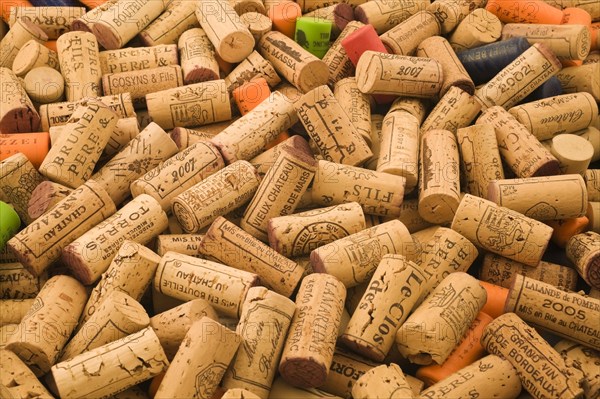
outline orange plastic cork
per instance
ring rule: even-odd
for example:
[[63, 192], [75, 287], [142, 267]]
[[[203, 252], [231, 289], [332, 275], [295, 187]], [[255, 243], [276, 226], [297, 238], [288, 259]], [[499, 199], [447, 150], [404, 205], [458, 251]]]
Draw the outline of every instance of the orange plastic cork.
[[270, 95], [271, 91], [266, 79], [261, 77], [245, 83], [233, 90], [232, 95], [235, 102], [242, 116], [246, 114], [256, 107]]
[[561, 10], [550, 5], [541, 0], [489, 0], [486, 5], [485, 9], [494, 14], [504, 23], [524, 23], [547, 24], [561, 24], [563, 18], [563, 14]]
[[[590, 38], [594, 37], [593, 36], [593, 32], [591, 28], [592, 21], [592, 17], [588, 12], [583, 9], [575, 7], [569, 7], [562, 10], [563, 14], [563, 24], [578, 25], [583, 25], [587, 27], [590, 34]], [[583, 64], [582, 60], [566, 60], [561, 59], [562, 67], [575, 66], [579, 66]]]
[[480, 285], [486, 290], [487, 294], [487, 299], [486, 303], [482, 309], [482, 311], [493, 318], [496, 318], [505, 313], [504, 309], [505, 305], [509, 292], [507, 288], [486, 282], [480, 280]]
[[57, 52], [57, 49], [56, 40], [50, 40], [43, 43], [43, 45], [49, 49], [54, 51]]
[[554, 229], [550, 240], [556, 245], [562, 248], [565, 248], [568, 241], [572, 236], [585, 232], [589, 223], [589, 219], [585, 216], [581, 216], [581, 217], [558, 220], [545, 221], [545, 223]]
[[302, 11], [300, 5], [292, 1], [282, 1], [275, 5], [269, 9], [269, 17], [273, 24], [273, 30], [277, 30], [294, 40], [296, 24], [296, 19], [302, 16]]
[[479, 312], [469, 329], [460, 343], [444, 362], [440, 365], [434, 364], [420, 368], [416, 373], [416, 377], [425, 382], [426, 386], [430, 386], [442, 380], [461, 369], [481, 358], [485, 355], [485, 350], [480, 343], [480, 339], [486, 326], [494, 319], [484, 312]]
[[10, 15], [10, 11], [11, 7], [15, 7], [19, 6], [26, 7], [34, 7], [29, 1], [25, 0], [0, 0], [0, 10], [2, 19], [8, 24], [9, 19]]
[[48, 153], [50, 146], [50, 137], [48, 132], [37, 132], [35, 133], [26, 133], [0, 134], [0, 161], [1, 161], [17, 153], [23, 153], [37, 170]]

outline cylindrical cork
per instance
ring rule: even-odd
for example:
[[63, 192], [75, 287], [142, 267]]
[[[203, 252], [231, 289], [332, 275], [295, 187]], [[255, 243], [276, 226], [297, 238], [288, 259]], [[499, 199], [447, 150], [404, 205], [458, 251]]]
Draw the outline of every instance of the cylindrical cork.
[[482, 337], [481, 342], [489, 353], [501, 356], [508, 360], [516, 370], [523, 386], [534, 398], [539, 399], [546, 397], [567, 398], [583, 398], [583, 391], [579, 384], [584, 375], [575, 368], [567, 367], [559, 354], [531, 327], [526, 324], [523, 320], [513, 313], [506, 313], [493, 321], [487, 326]]
[[50, 143], [50, 135], [46, 132], [37, 132], [35, 133], [26, 133], [4, 134], [0, 134], [0, 161], [5, 159], [19, 152], [23, 153], [29, 160], [35, 168], [38, 168], [49, 151]]
[[526, 50], [488, 82], [475, 91], [475, 96], [482, 106], [485, 109], [495, 106], [500, 106], [507, 109], [513, 106], [522, 100], [548, 79], [558, 73], [562, 67], [559, 60], [554, 54], [545, 44], [540, 43], [536, 43]]
[[[53, 392], [59, 397], [70, 398], [84, 398], [98, 395], [107, 397], [127, 389], [164, 371], [169, 363], [157, 337], [152, 328], [148, 327], [138, 332], [99, 347], [53, 366], [51, 370], [51, 384]], [[118, 364], [118, 367], [103, 367], [107, 364]], [[105, 383], [111, 381], [110, 385]]]
[[37, 67], [46, 66], [58, 70], [60, 69], [57, 52], [49, 49], [34, 39], [32, 39], [23, 45], [15, 57], [12, 66], [13, 72], [19, 77], [23, 77], [31, 70]]
[[52, 394], [47, 390], [23, 361], [19, 357], [9, 350], [0, 349], [0, 384], [7, 392], [2, 392], [2, 397], [13, 398], [21, 398], [29, 396], [44, 398], [53, 398]]
[[433, 129], [443, 129], [456, 133], [458, 129], [470, 126], [472, 122], [481, 110], [481, 106], [472, 95], [470, 95], [458, 86], [451, 86], [431, 111], [421, 126], [421, 132], [425, 132]]
[[489, 183], [487, 194], [487, 199], [501, 206], [514, 210], [536, 220], [551, 220], [573, 218], [585, 215], [588, 204], [588, 198], [585, 183], [581, 175], [575, 174], [565, 175], [534, 177], [523, 179], [515, 179], [495, 180]]
[[63, 34], [57, 41], [57, 50], [61, 73], [65, 81], [65, 91], [67, 101], [75, 101], [80, 100], [86, 97], [96, 97], [101, 95], [102, 91], [101, 80], [102, 72], [100, 68], [99, 51], [96, 36], [88, 32], [75, 31]]
[[382, 133], [383, 121], [384, 115], [378, 114], [371, 114], [371, 128], [370, 132], [371, 136], [370, 143], [370, 148], [373, 154], [373, 155], [369, 160], [364, 163], [363, 167], [370, 170], [376, 170], [380, 155], [381, 148]]
[[455, 272], [449, 274], [413, 312], [399, 329], [396, 334], [396, 342], [399, 352], [413, 363], [427, 365], [434, 363], [442, 364], [459, 343], [484, 305], [487, 297], [485, 289], [479, 285], [478, 280], [463, 272]]
[[231, 107], [229, 94], [224, 80], [214, 80], [156, 92], [146, 95], [146, 103], [149, 114], [153, 121], [158, 124], [164, 129], [171, 129], [175, 127], [190, 127], [204, 125], [231, 119]]
[[205, 236], [202, 234], [161, 234], [156, 239], [156, 252], [159, 256], [163, 256], [167, 251], [173, 251], [182, 254], [199, 257], [199, 246]]
[[303, 152], [291, 147], [285, 147], [281, 152], [259, 185], [254, 196], [248, 205], [239, 226], [253, 236], [262, 241], [267, 241], [267, 226], [270, 219], [275, 217], [288, 215], [294, 212], [302, 196], [311, 182], [316, 169], [316, 163], [311, 153]]
[[208, 226], [216, 217], [224, 215], [249, 201], [257, 190], [260, 181], [255, 168], [246, 161], [236, 161], [193, 186], [175, 197], [172, 201], [172, 210], [184, 231], [188, 233], [197, 233], [204, 227]]
[[115, 205], [108, 195], [99, 184], [91, 179], [73, 191], [55, 206], [53, 210], [38, 219], [21, 231], [8, 242], [9, 247], [27, 270], [35, 276], [39, 276], [54, 262], [59, 259], [64, 248], [87, 231], [113, 214], [116, 210]]
[[419, 213], [423, 219], [435, 224], [445, 224], [451, 221], [458, 207], [460, 200], [459, 159], [458, 148], [456, 137], [452, 132], [445, 130], [430, 130], [422, 134], [420, 149], [419, 194], [419, 202], [418, 207]]
[[320, 388], [330, 394], [348, 398], [351, 394], [352, 387], [361, 376], [369, 370], [380, 365], [344, 349], [338, 346], [335, 350], [329, 373], [326, 381]]
[[530, 326], [548, 330], [555, 334], [595, 349], [600, 351], [600, 341], [597, 337], [600, 333], [600, 329], [596, 323], [597, 313], [600, 309], [600, 300], [559, 289], [549, 284], [520, 275], [516, 275], [510, 288], [509, 294], [505, 307], [505, 312], [513, 312], [527, 322]]
[[586, 183], [586, 187], [589, 201], [600, 202], [600, 169], [588, 169], [585, 173], [584, 178]]
[[240, 63], [226, 76], [225, 80], [228, 92], [232, 92], [236, 88], [258, 77], [262, 77], [268, 82], [270, 87], [273, 87], [279, 84], [281, 80], [270, 61], [265, 60], [257, 51], [253, 51], [245, 60]]
[[39, 130], [40, 124], [40, 117], [23, 86], [15, 74], [9, 68], [0, 67], [0, 79], [2, 82], [2, 91], [3, 95], [2, 102], [2, 106], [0, 109], [0, 133], [20, 133], [35, 132]]
[[208, 301], [201, 299], [193, 299], [174, 308], [158, 314], [150, 318], [150, 325], [157, 335], [168, 359], [172, 360], [193, 323], [205, 317], [215, 320], [219, 320], [217, 314]]
[[120, 291], [112, 291], [102, 302], [94, 314], [84, 324], [80, 326], [78, 331], [64, 348], [58, 361], [65, 361], [78, 355], [137, 332], [148, 326], [150, 322], [150, 320], [144, 308], [136, 301], [128, 295]]
[[367, 144], [371, 144], [371, 110], [369, 96], [361, 93], [357, 86], [356, 78], [350, 77], [336, 81], [333, 92], [335, 97], [348, 116], [351, 122]]
[[0, 68], [5, 68], [12, 69], [14, 60], [20, 49], [30, 40], [34, 40], [40, 43], [43, 43], [48, 40], [46, 33], [36, 24], [33, 21], [25, 19], [26, 20], [18, 20], [12, 25], [10, 29], [0, 42]]
[[[139, 135], [140, 131], [139, 125], [136, 117], [129, 117], [127, 118], [122, 118], [118, 119], [110, 137], [109, 141], [104, 149], [103, 155], [100, 160], [101, 163], [107, 158], [111, 158], [126, 147], [132, 139]], [[62, 128], [61, 125], [50, 129], [58, 129]]]
[[589, 230], [588, 232], [575, 235], [568, 242], [566, 248], [567, 257], [575, 264], [576, 269], [581, 277], [590, 285], [595, 288], [600, 289], [600, 234]]
[[195, 14], [196, 6], [196, 2], [180, 1], [172, 1], [167, 6], [162, 14], [153, 21], [139, 33], [139, 37], [144, 44], [148, 46], [154, 46], [164, 44], [176, 44], [180, 36], [189, 29], [193, 29], [200, 26], [199, 22]]
[[232, 163], [239, 160], [250, 160], [265, 150], [268, 144], [276, 138], [278, 134], [287, 129], [297, 122], [298, 118], [293, 105], [286, 96], [277, 91], [269, 95], [268, 99], [262, 102], [252, 110], [209, 140], [218, 147], [227, 163]]
[[236, 330], [237, 334], [244, 340], [243, 346], [239, 349], [235, 358], [223, 379], [222, 386], [227, 389], [240, 388], [246, 389], [252, 392], [262, 399], [268, 399], [270, 388], [276, 373], [287, 332], [295, 312], [296, 306], [293, 301], [263, 287], [255, 287], [250, 289], [242, 307], [242, 312]]
[[331, 45], [328, 51], [322, 59], [328, 65], [329, 74], [328, 85], [333, 86], [336, 82], [345, 78], [351, 77], [354, 71], [354, 66], [350, 59], [349, 59], [345, 49], [341, 44], [344, 39], [364, 25], [358, 21], [350, 21], [342, 31], [336, 40]]
[[422, 292], [424, 283], [427, 278], [421, 268], [401, 255], [388, 254], [383, 256], [369, 283], [367, 288], [340, 339], [342, 343], [353, 351], [375, 361], [382, 362], [393, 345], [397, 329], [403, 324]]
[[401, 369], [397, 364], [392, 363], [389, 365], [382, 365], [372, 368], [360, 377], [352, 387], [352, 397], [356, 399], [360, 399], [379, 398], [383, 399], [402, 398], [412, 398], [413, 394], [412, 390], [405, 377]]
[[239, 269], [258, 274], [261, 279], [261, 283], [278, 293], [287, 297], [291, 296], [304, 274], [304, 269], [296, 263], [286, 258], [224, 218], [219, 216], [212, 224], [200, 245], [199, 253], [211, 259], [216, 260], [222, 263]]
[[[594, 150], [593, 155], [590, 162], [595, 162], [600, 160], [600, 130], [593, 126], [591, 126], [586, 129], [582, 131], [580, 137], [584, 138], [591, 143]], [[596, 120], [596, 124], [600, 124], [600, 120]]]
[[[254, 38], [255, 42], [258, 42], [262, 36], [273, 29], [273, 23], [269, 17], [264, 14], [255, 11], [251, 11], [240, 15], [240, 19], [242, 23], [246, 26]], [[260, 5], [263, 2], [259, 0], [251, 0], [254, 1], [260, 1]]]
[[486, 1], [478, 0], [443, 0], [439, 1], [436, 1], [427, 7], [427, 11], [428, 11], [434, 14], [440, 23], [441, 29], [441, 33], [445, 35], [453, 31], [459, 23], [467, 17], [470, 12], [477, 8], [481, 8]]
[[[587, 229], [600, 234], [600, 202], [589, 202], [588, 209], [586, 215], [588, 222]], [[566, 247], [566, 242], [565, 245]]]
[[441, 28], [440, 23], [434, 14], [428, 11], [419, 11], [380, 36], [381, 40], [390, 53], [401, 55], [413, 55], [419, 44], [427, 38], [441, 34]]
[[246, 297], [248, 290], [258, 282], [258, 275], [234, 268], [218, 263], [173, 252], [169, 252], [162, 257], [154, 278], [154, 288], [161, 293], [185, 301], [196, 299], [204, 299], [212, 305], [219, 315], [237, 318], [241, 313], [241, 306]]
[[600, 63], [593, 64], [588, 64], [580, 66], [564, 68], [563, 70], [557, 73], [557, 78], [559, 79], [563, 93], [567, 93], [586, 92], [592, 95], [597, 102], [600, 101], [600, 79], [598, 76], [600, 73]]
[[315, 249], [311, 254], [311, 263], [315, 271], [319, 273], [327, 273], [336, 277], [348, 288], [353, 287], [369, 280], [379, 264], [383, 256], [387, 254], [401, 254], [412, 249], [413, 241], [406, 227], [399, 220], [392, 220], [364, 230]]
[[400, 214], [397, 218], [405, 225], [411, 234], [427, 228], [433, 225], [432, 224], [423, 219], [418, 212], [418, 198], [413, 198], [411, 199], [405, 199], [400, 207]]
[[18, 20], [26, 20], [34, 22], [41, 30], [45, 32], [49, 39], [55, 40], [61, 35], [71, 30], [71, 25], [74, 20], [85, 14], [86, 10], [84, 7], [64, 6], [51, 2], [50, 7], [44, 6], [29, 7], [23, 6], [11, 7], [9, 22], [11, 26]]
[[291, 323], [279, 366], [279, 371], [282, 377], [291, 385], [308, 388], [312, 388], [322, 385], [326, 380], [332, 362], [339, 325], [346, 295], [346, 290], [343, 284], [333, 276], [321, 273], [315, 273], [304, 278], [296, 297], [297, 310]]
[[78, 279], [86, 284], [90, 284], [97, 280], [108, 268], [112, 260], [117, 253], [120, 245], [125, 240], [131, 240], [144, 245], [162, 232], [168, 225], [167, 216], [156, 200], [147, 195], [143, 194], [132, 200], [111, 216], [84, 234], [63, 249], [63, 259]]
[[452, 47], [457, 53], [464, 50], [474, 48], [495, 42], [501, 38], [502, 25], [501, 21], [492, 13], [482, 8], [477, 8], [468, 14], [462, 22], [460, 22], [453, 32], [449, 35], [448, 40]]
[[551, 239], [555, 245], [561, 248], [565, 248], [569, 239], [576, 235], [584, 232], [587, 230], [593, 230], [592, 228], [588, 228], [590, 221], [587, 216], [582, 216], [580, 217], [546, 221], [544, 222], [554, 229]]
[[194, 129], [189, 129], [181, 127], [174, 128], [170, 133], [170, 136], [177, 145], [180, 151], [198, 142], [204, 142], [213, 137], [225, 128], [231, 125], [231, 123], [237, 119], [231, 119], [233, 120], [208, 125]]
[[561, 10], [561, 6], [562, 0], [554, 0], [547, 2], [539, 0], [530, 0], [526, 1], [518, 0], [489, 0], [486, 5], [486, 9], [498, 17], [503, 23], [519, 23], [542, 24], [560, 24], [563, 19], [563, 14]]
[[217, 148], [209, 142], [198, 142], [171, 157], [130, 184], [131, 192], [134, 197], [144, 193], [149, 195], [157, 200], [165, 211], [170, 210], [171, 200], [181, 193], [213, 174], [225, 166], [223, 159]]
[[587, 169], [595, 152], [593, 144], [585, 138], [574, 134], [560, 134], [549, 140], [547, 140], [542, 143], [559, 162], [559, 166], [562, 174], [578, 174], [582, 175]]
[[24, 87], [31, 100], [37, 104], [46, 104], [61, 100], [64, 92], [64, 80], [61, 74], [56, 70], [50, 67], [42, 66], [33, 69], [27, 73], [23, 80]]
[[73, 278], [65, 275], [58, 275], [48, 280], [36, 297], [34, 304], [20, 322], [19, 331], [11, 339], [6, 348], [12, 351], [20, 357], [38, 377], [48, 372], [57, 359], [59, 353], [67, 342], [76, 325], [88, 295], [83, 285]]
[[584, 379], [582, 385], [584, 392], [586, 398], [594, 398], [600, 396], [600, 378], [597, 372], [597, 367], [600, 362], [600, 352], [591, 349], [585, 346], [577, 344], [567, 340], [561, 340], [553, 347], [563, 358], [566, 364], [576, 368], [582, 371], [584, 375]]
[[[338, 4], [333, 4], [320, 8], [314, 10], [308, 13], [303, 14], [304, 17], [316, 18], [328, 21], [331, 23], [331, 38], [336, 39], [347, 25], [354, 20], [354, 14], [353, 5], [346, 3], [336, 3]], [[331, 48], [328, 44], [327, 49]]]
[[4, 299], [0, 301], [0, 326], [6, 326], [4, 325], [14, 324], [18, 325], [29, 310], [33, 305], [35, 303], [35, 299]]
[[418, 399], [434, 399], [442, 397], [467, 397], [471, 395], [488, 398], [517, 398], [521, 391], [522, 387], [517, 370], [513, 367], [509, 361], [495, 355], [489, 355], [464, 367], [441, 380], [430, 387], [420, 392]]
[[370, 24], [374, 27], [378, 34], [382, 34], [396, 26], [416, 13], [425, 9], [430, 4], [430, 0], [421, 0], [409, 3], [392, 3], [379, 0], [374, 2], [367, 2], [357, 5], [354, 10], [355, 18], [359, 21], [365, 24]]
[[356, 201], [361, 205], [365, 214], [396, 217], [400, 214], [401, 206], [404, 194], [405, 178], [401, 176], [397, 176], [356, 167], [320, 160], [317, 169], [313, 183], [312, 194], [313, 202], [318, 205], [327, 206]]
[[467, 127], [459, 128], [456, 132], [462, 162], [461, 162], [463, 177], [467, 192], [473, 195], [484, 198], [487, 194], [489, 185], [491, 181], [504, 179], [504, 173], [497, 142], [495, 130], [493, 126], [489, 124], [480, 124]]
[[171, 45], [160, 45], [149, 47], [129, 47], [124, 49], [108, 50], [99, 53], [100, 67], [103, 74], [128, 72], [179, 64], [178, 63], [177, 45], [173, 44]]
[[258, 44], [258, 50], [265, 59], [272, 63], [277, 72], [287, 79], [291, 83], [303, 92], [307, 92], [317, 87], [327, 84], [329, 76], [328, 67], [325, 63], [307, 51], [298, 44], [280, 32], [275, 31], [271, 31], [262, 36]]
[[46, 273], [39, 277], [33, 275], [26, 270], [22, 264], [16, 262], [14, 263], [0, 263], [0, 299], [24, 299], [35, 298], [41, 288], [45, 283], [47, 279]]
[[[71, 29], [81, 31], [88, 32], [92, 32], [91, 28], [94, 22], [99, 19], [100, 15], [114, 4], [120, 0], [98, 0], [96, 1], [102, 4], [87, 5], [90, 9], [89, 11], [73, 21], [71, 25]], [[85, 0], [80, 4], [85, 4], [96, 0]]]
[[0, 162], [0, 201], [8, 203], [14, 208], [22, 222], [27, 225], [35, 219], [28, 216], [28, 204], [35, 188], [46, 179], [35, 168], [24, 154], [17, 153]]
[[357, 202], [351, 203], [316, 209], [290, 215], [271, 218], [268, 223], [268, 234], [270, 246], [278, 252], [287, 257], [295, 257], [309, 254], [313, 249], [358, 232], [366, 228], [363, 210]]
[[499, 150], [504, 161], [517, 176], [523, 178], [538, 176], [556, 175], [560, 174], [559, 164], [557, 159], [552, 155], [526, 127], [521, 124], [510, 114], [506, 110], [499, 106], [494, 106], [483, 111], [482, 115], [476, 121], [476, 125], [486, 124], [490, 124], [494, 126]]
[[204, 31], [200, 28], [194, 28], [188, 30], [181, 35], [178, 40], [178, 48], [179, 52], [184, 84], [189, 84], [202, 82], [212, 80], [217, 80], [219, 77], [219, 67], [215, 57], [214, 48]]

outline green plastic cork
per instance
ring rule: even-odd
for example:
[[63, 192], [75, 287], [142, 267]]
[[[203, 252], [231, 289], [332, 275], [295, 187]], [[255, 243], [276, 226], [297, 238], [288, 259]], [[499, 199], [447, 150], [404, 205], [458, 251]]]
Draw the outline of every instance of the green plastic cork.
[[13, 208], [8, 204], [4, 202], [0, 201], [0, 249], [4, 248], [8, 240], [19, 230], [21, 222], [19, 217]]
[[296, 21], [295, 41], [306, 50], [320, 59], [326, 54], [330, 46], [330, 38], [332, 26], [332, 22], [328, 20], [312, 17], [299, 17]]

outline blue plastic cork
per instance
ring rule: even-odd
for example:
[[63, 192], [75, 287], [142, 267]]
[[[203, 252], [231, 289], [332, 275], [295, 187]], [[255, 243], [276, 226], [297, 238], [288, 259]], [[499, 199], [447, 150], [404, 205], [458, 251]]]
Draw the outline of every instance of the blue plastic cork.
[[529, 41], [522, 37], [517, 37], [502, 41], [497, 42], [460, 52], [457, 55], [459, 59], [476, 85], [479, 85], [487, 82], [530, 47]]
[[38, 7], [44, 6], [67, 7], [82, 7], [83, 5], [77, 1], [75, 0], [29, 0], [32, 5]]

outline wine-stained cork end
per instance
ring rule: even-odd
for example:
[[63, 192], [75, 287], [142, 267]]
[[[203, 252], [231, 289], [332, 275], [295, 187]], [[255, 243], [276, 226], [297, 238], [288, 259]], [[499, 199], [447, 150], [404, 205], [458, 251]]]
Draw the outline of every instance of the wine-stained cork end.
[[288, 358], [280, 364], [279, 369], [280, 373], [285, 376], [285, 380], [293, 383], [293, 385], [303, 388], [311, 388], [320, 386], [325, 383], [328, 369], [322, 364], [311, 361], [312, 358], [307, 359], [303, 357], [297, 358]]

